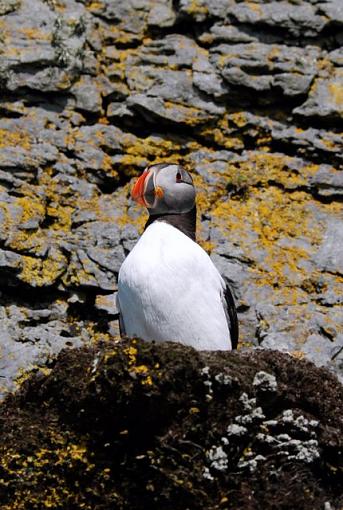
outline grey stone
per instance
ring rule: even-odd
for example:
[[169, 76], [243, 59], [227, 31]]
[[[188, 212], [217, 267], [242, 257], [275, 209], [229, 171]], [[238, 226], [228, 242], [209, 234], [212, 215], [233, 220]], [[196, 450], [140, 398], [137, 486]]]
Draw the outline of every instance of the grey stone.
[[246, 273], [241, 265], [238, 261], [234, 259], [230, 260], [219, 255], [213, 254], [211, 258], [213, 262], [216, 266], [221, 274], [228, 279], [238, 297], [241, 297], [242, 293], [243, 286], [247, 277]]
[[0, 2], [1, 27], [0, 44], [0, 113], [0, 252], [1, 280], [0, 313], [6, 357], [6, 386], [12, 388], [19, 369], [31, 366], [37, 359], [43, 368], [54, 354], [67, 343], [86, 342], [100, 324], [105, 335], [119, 335], [114, 300], [120, 264], [138, 240], [146, 216], [129, 198], [130, 183], [148, 164], [168, 160], [179, 161], [192, 170], [199, 193], [198, 239], [211, 253], [212, 260], [230, 283], [239, 309], [241, 343], [282, 350], [305, 356], [338, 372], [342, 369], [342, 240], [341, 216], [343, 139], [339, 128], [342, 117], [342, 6], [340, 0], [244, 2], [234, 0], [204, 1], [143, 0], [91, 2], [83, 1], [4, 0]]
[[70, 90], [76, 99], [76, 107], [79, 109], [91, 112], [93, 113], [100, 112], [102, 107], [102, 100], [100, 92], [94, 79], [87, 75], [84, 75]]
[[[190, 39], [183, 36], [173, 35], [167, 37], [163, 40], [156, 40], [143, 47], [138, 56], [128, 59], [125, 72], [127, 81], [132, 93], [128, 101], [128, 105], [155, 117], [159, 116], [169, 121], [192, 124], [198, 124], [217, 117], [223, 112], [223, 108], [212, 101], [206, 100], [193, 88], [193, 83], [210, 94], [221, 95], [223, 90], [220, 83], [220, 79], [216, 77], [215, 71], [206, 60], [200, 48]], [[192, 77], [192, 72], [187, 72], [186, 68], [192, 69], [193, 64], [197, 74]], [[210, 77], [211, 83], [205, 80]], [[200, 75], [198, 69], [202, 69]], [[139, 68], [139, 72], [135, 71]]]
[[[328, 58], [330, 61], [331, 62], [337, 66], [342, 67], [343, 67], [343, 50], [342, 48], [338, 48], [338, 49], [332, 51], [328, 54]], [[340, 10], [342, 14], [342, 7]]]
[[246, 44], [222, 44], [211, 49], [211, 62], [215, 64], [225, 81], [234, 86], [243, 86], [256, 91], [281, 90], [284, 95], [289, 96], [303, 94], [307, 92], [316, 72], [316, 61], [319, 55], [319, 50], [314, 47], [308, 47], [304, 49], [296, 47], [290, 47], [286, 49], [281, 45], [271, 45], [255, 42]]
[[294, 113], [302, 116], [309, 117], [315, 116], [318, 117], [341, 117], [343, 113], [342, 98], [343, 75], [342, 70], [338, 69], [333, 71], [333, 73], [330, 79], [317, 78], [311, 89], [308, 99], [300, 106], [294, 109]]
[[24, 376], [26, 371], [33, 369], [46, 368], [46, 363], [63, 348], [81, 346], [84, 341], [81, 337], [71, 333], [69, 323], [63, 321], [67, 307], [61, 303], [57, 303], [45, 308], [31, 308], [24, 306], [11, 305], [7, 306], [0, 306], [0, 348], [1, 354], [0, 365], [1, 381], [0, 392], [1, 398], [6, 391], [15, 389], [17, 380]]
[[342, 3], [338, 0], [326, 0], [319, 2], [319, 7], [321, 12], [336, 24], [343, 24], [343, 14]]
[[314, 334], [309, 336], [303, 350], [307, 357], [309, 359], [314, 362], [318, 366], [323, 366], [329, 363], [332, 357], [332, 348], [328, 340], [319, 335]]
[[343, 173], [334, 169], [334, 168], [327, 165], [321, 165], [317, 173], [313, 175], [310, 179], [310, 184], [315, 187], [319, 195], [326, 197], [335, 196], [342, 196], [343, 192]]
[[319, 249], [315, 256], [315, 259], [319, 267], [323, 270], [338, 274], [343, 274], [343, 252], [342, 248], [343, 244], [343, 227], [341, 221], [332, 220], [328, 224], [323, 240]]
[[123, 246], [124, 248], [127, 252], [131, 251], [134, 246], [136, 243], [139, 237], [139, 235], [136, 227], [132, 225], [129, 225], [125, 226], [121, 233], [121, 237]]
[[164, 27], [168, 27], [172, 26], [175, 22], [176, 18], [176, 14], [172, 7], [172, 2], [164, 3], [163, 2], [159, 3], [156, 2], [156, 5], [153, 6], [149, 13], [147, 20], [148, 25], [153, 26]]
[[257, 38], [250, 34], [233, 25], [226, 25], [221, 22], [213, 24], [210, 29], [209, 33], [202, 34], [199, 38], [201, 42], [220, 43], [224, 42], [233, 43], [246, 43], [255, 41], [259, 40]]
[[267, 333], [263, 338], [262, 343], [262, 347], [265, 349], [279, 350], [285, 352], [291, 352], [296, 350], [296, 343], [293, 339], [293, 334], [291, 338], [290, 334], [279, 332], [272, 333]]
[[230, 4], [230, 0], [203, 0], [200, 2], [195, 2], [191, 0], [180, 0], [180, 12], [189, 15], [194, 18], [198, 22], [202, 22], [210, 15], [221, 18], [225, 18], [228, 8]]
[[8, 14], [9, 13], [15, 10], [19, 7], [20, 3], [20, 0], [1, 0], [0, 3], [0, 15]]
[[8, 251], [0, 249], [0, 267], [3, 272], [4, 269], [15, 270], [19, 271], [21, 267], [21, 256], [18, 254], [11, 252], [13, 251]]
[[304, 2], [272, 1], [267, 3], [250, 4], [238, 2], [233, 2], [228, 9], [227, 13], [233, 15], [240, 23], [255, 24], [264, 23], [272, 27], [281, 27], [288, 30], [293, 35], [298, 36], [306, 36], [308, 37], [315, 36], [320, 33], [328, 22], [327, 18], [319, 13], [316, 6], [309, 2]]
[[96, 297], [95, 304], [95, 308], [101, 311], [105, 311], [107, 314], [112, 315], [116, 315], [118, 314], [118, 310], [116, 304], [116, 297], [117, 293], [112, 293], [114, 294], [101, 295], [97, 295]]
[[339, 339], [340, 346], [339, 344], [337, 348], [338, 349], [333, 350], [332, 353], [331, 361], [327, 364], [328, 368], [332, 370], [337, 376], [341, 383], [343, 383], [343, 343], [342, 334]]
[[338, 293], [338, 292], [331, 289], [328, 290], [320, 295], [319, 300], [324, 306], [330, 306], [339, 305], [343, 304], [343, 295]]
[[120, 118], [125, 116], [134, 118], [134, 116], [133, 112], [128, 107], [125, 103], [119, 102], [110, 102], [107, 108], [107, 116], [109, 119], [118, 117]]

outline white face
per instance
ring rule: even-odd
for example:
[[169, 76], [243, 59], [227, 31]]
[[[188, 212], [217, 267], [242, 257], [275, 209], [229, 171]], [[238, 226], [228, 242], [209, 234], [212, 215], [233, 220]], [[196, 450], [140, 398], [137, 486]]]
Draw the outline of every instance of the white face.
[[181, 165], [175, 164], [161, 164], [151, 166], [146, 169], [136, 183], [132, 191], [133, 198], [147, 207], [151, 215], [158, 214], [184, 213], [191, 210], [195, 204], [195, 190], [191, 176]]

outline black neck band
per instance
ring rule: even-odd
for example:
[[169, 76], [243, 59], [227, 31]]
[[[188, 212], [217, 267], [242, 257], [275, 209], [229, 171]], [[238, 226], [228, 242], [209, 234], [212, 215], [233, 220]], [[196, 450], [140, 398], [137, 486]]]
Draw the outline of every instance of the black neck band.
[[155, 221], [163, 221], [177, 228], [182, 232], [189, 237], [194, 241], [196, 241], [196, 205], [188, 212], [184, 213], [176, 213], [164, 214], [150, 215], [148, 220], [145, 226], [145, 229]]

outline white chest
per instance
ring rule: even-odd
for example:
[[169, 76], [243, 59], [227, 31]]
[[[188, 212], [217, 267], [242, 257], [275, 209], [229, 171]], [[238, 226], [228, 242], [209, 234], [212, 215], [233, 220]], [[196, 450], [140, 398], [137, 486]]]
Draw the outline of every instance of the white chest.
[[173, 340], [204, 350], [223, 349], [231, 349], [230, 336], [222, 301], [224, 282], [205, 251], [199, 246], [177, 229], [163, 222], [155, 222], [148, 228], [124, 262], [119, 272], [118, 289], [118, 300], [127, 336], [138, 336], [144, 339], [160, 341]]

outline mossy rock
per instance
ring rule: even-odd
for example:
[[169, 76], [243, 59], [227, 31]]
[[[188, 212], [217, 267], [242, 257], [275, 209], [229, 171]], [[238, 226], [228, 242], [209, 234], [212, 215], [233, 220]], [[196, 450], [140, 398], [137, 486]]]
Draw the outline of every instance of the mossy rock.
[[27, 379], [18, 393], [7, 397], [0, 410], [0, 500], [2, 510], [65, 509], [228, 509], [322, 509], [326, 503], [337, 509], [343, 505], [342, 447], [343, 443], [343, 387], [328, 371], [281, 353], [265, 351], [201, 353], [174, 343], [155, 344], [132, 340], [128, 341], [99, 343], [89, 348], [65, 350], [58, 357], [50, 373], [37, 372]]

